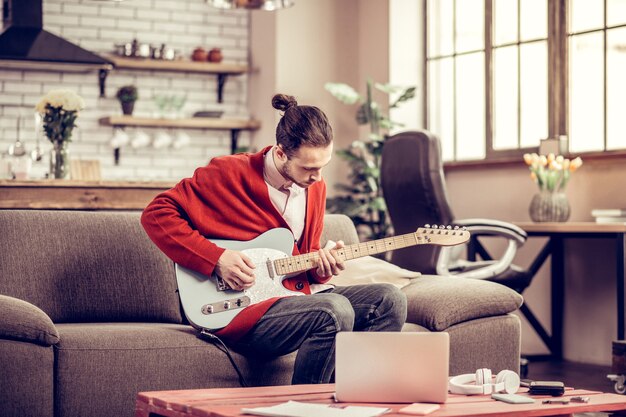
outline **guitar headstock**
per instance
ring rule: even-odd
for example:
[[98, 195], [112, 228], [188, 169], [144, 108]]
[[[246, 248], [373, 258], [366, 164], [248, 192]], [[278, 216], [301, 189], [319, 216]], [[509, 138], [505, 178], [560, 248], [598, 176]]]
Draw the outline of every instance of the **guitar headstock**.
[[470, 232], [464, 227], [461, 228], [457, 226], [431, 225], [428, 224], [423, 227], [418, 228], [415, 234], [418, 240], [422, 240], [426, 243], [441, 246], [451, 246], [466, 243], [470, 238]]

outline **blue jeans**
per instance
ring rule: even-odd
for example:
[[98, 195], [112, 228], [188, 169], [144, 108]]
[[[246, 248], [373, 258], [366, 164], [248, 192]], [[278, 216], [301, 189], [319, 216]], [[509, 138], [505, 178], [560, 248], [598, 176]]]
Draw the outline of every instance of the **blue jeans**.
[[282, 298], [275, 303], [249, 332], [231, 347], [239, 352], [249, 356], [274, 357], [287, 354], [298, 350], [295, 362], [292, 384], [304, 384], [327, 383], [331, 381], [335, 365], [335, 334], [340, 331], [399, 331], [406, 320], [407, 309], [406, 296], [397, 288], [388, 284], [369, 284], [335, 288], [311, 295]]

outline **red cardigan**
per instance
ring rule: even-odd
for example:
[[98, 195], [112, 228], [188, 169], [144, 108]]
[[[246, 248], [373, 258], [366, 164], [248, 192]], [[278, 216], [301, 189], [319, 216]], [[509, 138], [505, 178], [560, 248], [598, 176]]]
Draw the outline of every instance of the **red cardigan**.
[[[208, 166], [197, 169], [192, 178], [184, 179], [171, 189], [158, 195], [144, 210], [141, 219], [142, 224], [152, 241], [173, 261], [183, 266], [210, 276], [224, 250], [213, 243], [209, 239], [218, 239], [248, 241], [269, 230], [276, 227], [290, 228], [271, 202], [266, 184], [263, 178], [264, 155], [272, 147], [268, 147], [257, 153], [231, 155], [212, 159]], [[321, 180], [308, 188], [305, 227], [298, 246], [294, 244], [293, 255], [319, 250], [325, 207], [326, 185]], [[226, 326], [214, 333], [231, 341], [238, 339], [251, 328], [278, 298], [273, 298], [247, 307]], [[323, 283], [330, 278], [320, 278], [312, 270], [283, 281], [286, 288], [296, 291], [296, 283], [301, 282], [305, 285], [301, 291], [310, 295], [309, 280], [318, 283]]]

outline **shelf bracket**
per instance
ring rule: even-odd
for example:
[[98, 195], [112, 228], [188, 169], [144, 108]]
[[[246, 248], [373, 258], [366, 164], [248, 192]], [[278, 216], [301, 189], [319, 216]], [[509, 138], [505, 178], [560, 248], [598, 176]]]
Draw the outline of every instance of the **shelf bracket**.
[[217, 99], [218, 103], [222, 103], [223, 101], [223, 89], [227, 79], [228, 74], [223, 73], [219, 73], [217, 76], [217, 95], [218, 95]]
[[100, 94], [100, 98], [105, 98], [106, 96], [106, 80], [109, 74], [109, 70], [107, 69], [100, 69], [98, 74], [99, 80]]
[[237, 144], [240, 131], [240, 129], [231, 129], [231, 154], [235, 154], [237, 149]]

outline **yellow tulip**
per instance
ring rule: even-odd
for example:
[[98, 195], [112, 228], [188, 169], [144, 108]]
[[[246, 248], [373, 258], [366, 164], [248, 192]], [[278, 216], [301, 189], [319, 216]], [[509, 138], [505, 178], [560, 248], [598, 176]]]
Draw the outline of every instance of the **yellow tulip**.
[[532, 157], [529, 153], [525, 153], [523, 156], [524, 162], [528, 165], [530, 166], [532, 163]]
[[577, 157], [573, 160], [572, 160], [569, 167], [572, 172], [579, 168], [583, 163], [582, 159], [579, 157]]
[[563, 166], [554, 160], [552, 160], [549, 165], [549, 169], [557, 171], [562, 169], [563, 167]]
[[570, 167], [570, 160], [568, 159], [564, 159], [563, 164], [563, 168], [564, 170], [568, 170]]

